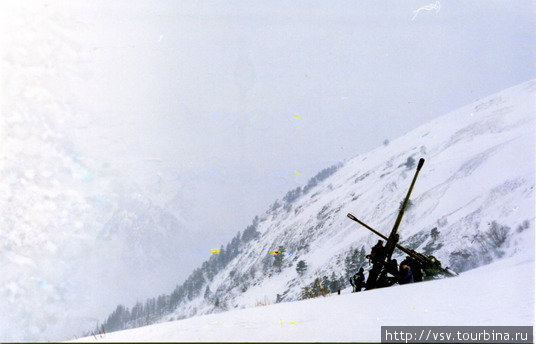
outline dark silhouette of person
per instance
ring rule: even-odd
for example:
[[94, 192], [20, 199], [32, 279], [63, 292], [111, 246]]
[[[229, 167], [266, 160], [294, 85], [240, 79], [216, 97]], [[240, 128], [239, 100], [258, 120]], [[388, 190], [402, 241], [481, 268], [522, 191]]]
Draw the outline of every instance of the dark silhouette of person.
[[410, 256], [406, 258], [408, 262], [412, 272], [414, 282], [421, 282], [423, 279], [423, 275], [422, 266], [419, 261], [414, 258]]
[[361, 268], [360, 269], [352, 278], [353, 282], [352, 284], [354, 288], [354, 291], [352, 292], [360, 292], [362, 288], [363, 288], [365, 283], [364, 270], [365, 269]]
[[382, 258], [384, 250], [383, 242], [382, 240], [378, 240], [377, 244], [371, 249], [371, 253], [369, 255], [365, 256], [374, 262], [372, 263], [376, 262]]
[[400, 265], [399, 274], [399, 284], [401, 284], [414, 283], [412, 271], [408, 261], [404, 260]]
[[382, 240], [378, 240], [377, 244], [373, 247], [370, 254], [365, 257], [371, 260], [373, 266], [369, 273], [368, 278], [366, 282], [366, 290], [373, 289], [377, 287], [377, 280], [379, 276], [383, 266], [384, 252], [385, 248], [384, 248]]
[[398, 267], [398, 263], [396, 259], [391, 259], [387, 265], [387, 270], [391, 275], [396, 276], [397, 276], [399, 272]]

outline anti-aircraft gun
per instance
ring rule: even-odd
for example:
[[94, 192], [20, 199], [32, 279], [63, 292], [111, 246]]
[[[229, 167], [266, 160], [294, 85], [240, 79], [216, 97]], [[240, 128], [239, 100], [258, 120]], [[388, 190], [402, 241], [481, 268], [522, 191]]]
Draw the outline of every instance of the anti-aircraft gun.
[[[432, 278], [439, 275], [449, 276], [450, 277], [459, 275], [453, 271], [448, 268], [443, 268], [440, 261], [432, 255], [424, 255], [418, 252], [409, 249], [397, 243], [395, 247], [401, 250], [401, 251], [417, 260], [421, 265], [423, 270], [428, 278]], [[351, 219], [355, 221], [385, 240], [388, 240], [388, 238], [374, 229], [370, 227], [349, 213], [347, 216]]]
[[395, 223], [389, 237], [383, 235], [371, 227], [361, 221], [351, 214], [346, 215], [351, 219], [357, 222], [377, 235], [387, 241], [385, 246], [376, 257], [373, 257], [373, 268], [369, 271], [369, 275], [366, 284], [366, 289], [370, 289], [387, 286], [394, 284], [396, 279], [386, 277], [388, 273], [396, 274], [396, 266], [393, 267], [392, 255], [396, 247], [411, 257], [418, 263], [426, 275], [426, 279], [430, 279], [440, 275], [449, 276], [455, 276], [458, 274], [447, 268], [443, 268], [440, 261], [431, 255], [427, 256], [412, 250], [406, 248], [398, 244], [399, 236], [397, 232], [407, 205], [416, 180], [425, 160], [421, 158], [418, 164], [417, 169], [405, 198], [401, 206]]

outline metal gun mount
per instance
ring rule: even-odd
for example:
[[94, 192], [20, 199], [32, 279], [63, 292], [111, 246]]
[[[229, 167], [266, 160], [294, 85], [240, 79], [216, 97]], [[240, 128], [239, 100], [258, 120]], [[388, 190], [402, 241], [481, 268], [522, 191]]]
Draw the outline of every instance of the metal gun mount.
[[377, 257], [376, 261], [379, 262], [369, 273], [369, 280], [367, 280], [367, 289], [375, 288], [380, 280], [385, 280], [386, 275], [389, 271], [388, 267], [395, 248], [397, 248], [418, 261], [421, 265], [428, 279], [438, 275], [455, 276], [458, 274], [447, 268], [443, 268], [440, 261], [433, 256], [427, 256], [412, 250], [406, 248], [398, 244], [399, 238], [397, 232], [400, 225], [412, 191], [419, 173], [425, 161], [422, 157], [418, 163], [417, 168], [409, 189], [404, 199], [393, 227], [388, 238], [382, 234], [358, 219], [350, 213], [346, 215], [352, 220], [355, 221], [382, 238], [387, 241], [381, 257]]
[[[448, 268], [441, 267], [441, 262], [434, 257], [429, 255], [427, 256], [417, 252], [413, 250], [408, 249], [398, 243], [394, 246], [399, 249], [406, 254], [413, 257], [422, 265], [426, 275], [431, 277], [438, 274], [442, 274], [448, 276], [457, 276], [458, 274]], [[350, 213], [346, 216], [354, 221], [355, 221], [385, 240], [388, 240], [388, 238], [382, 234], [358, 219]], [[435, 270], [439, 270], [439, 271], [434, 273]]]

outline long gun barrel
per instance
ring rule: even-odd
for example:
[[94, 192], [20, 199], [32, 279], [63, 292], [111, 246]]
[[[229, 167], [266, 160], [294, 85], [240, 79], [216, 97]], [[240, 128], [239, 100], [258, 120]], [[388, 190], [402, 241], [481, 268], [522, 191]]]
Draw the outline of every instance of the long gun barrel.
[[396, 233], [400, 224], [406, 207], [408, 202], [415, 183], [419, 173], [425, 161], [422, 157], [418, 163], [417, 169], [408, 191], [401, 207], [398, 215], [390, 235], [391, 236], [395, 233]]
[[[428, 257], [413, 250], [408, 249], [397, 243], [396, 247], [406, 254], [411, 256], [417, 260], [425, 267], [429, 266], [436, 265], [438, 261], [434, 258]], [[358, 219], [350, 213], [348, 213], [347, 217], [354, 221], [355, 221], [385, 240], [388, 240], [388, 238], [382, 234], [366, 224]], [[439, 267], [440, 271], [449, 276], [456, 276], [458, 274], [447, 268]]]
[[386, 251], [386, 258], [388, 262], [390, 260], [396, 244], [398, 240], [397, 232], [401, 222], [411, 194], [417, 178], [422, 167], [425, 161], [422, 157], [418, 163], [417, 168], [409, 189], [405, 197], [401, 206], [396, 220], [392, 230], [388, 239], [387, 238]]

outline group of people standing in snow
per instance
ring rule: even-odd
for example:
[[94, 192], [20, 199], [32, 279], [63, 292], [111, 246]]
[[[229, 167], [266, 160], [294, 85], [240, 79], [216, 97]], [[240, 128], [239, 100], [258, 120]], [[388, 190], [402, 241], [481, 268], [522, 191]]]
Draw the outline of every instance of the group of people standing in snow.
[[[383, 262], [385, 248], [381, 239], [372, 249], [370, 254], [366, 256], [372, 265], [371, 271], [379, 272], [384, 265], [386, 270], [392, 277], [384, 277], [387, 279], [383, 282], [387, 285], [391, 285], [395, 283], [404, 284], [422, 281], [423, 277], [422, 266], [415, 258], [408, 256], [398, 265], [396, 259], [392, 259], [388, 262]], [[364, 269], [360, 267], [360, 270], [350, 278], [350, 283], [353, 288], [353, 292], [359, 292], [364, 288], [368, 290], [378, 287], [375, 283], [377, 284], [376, 277], [365, 282]]]

